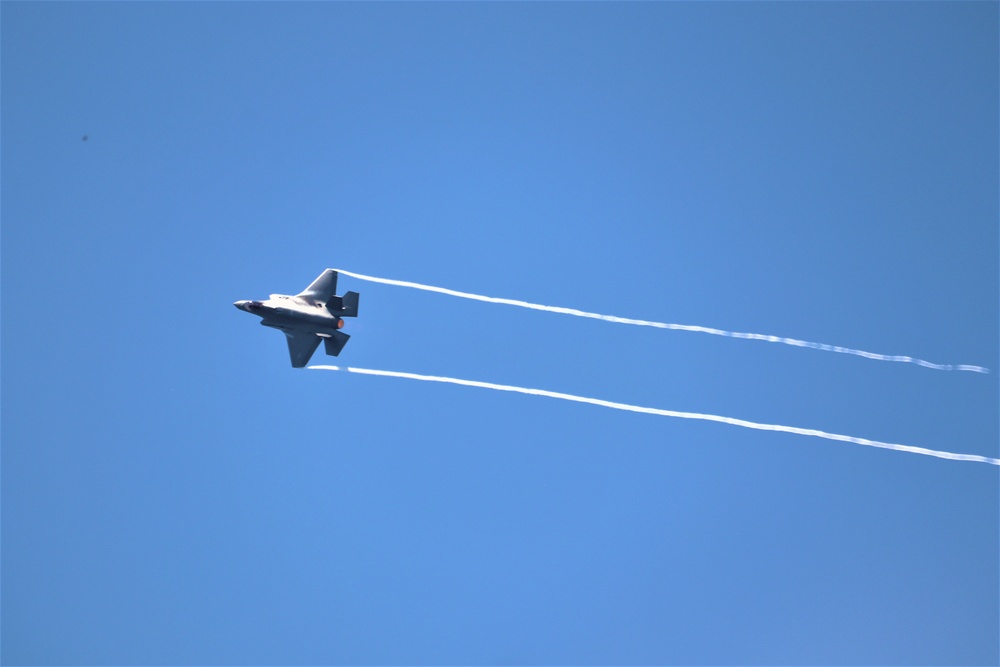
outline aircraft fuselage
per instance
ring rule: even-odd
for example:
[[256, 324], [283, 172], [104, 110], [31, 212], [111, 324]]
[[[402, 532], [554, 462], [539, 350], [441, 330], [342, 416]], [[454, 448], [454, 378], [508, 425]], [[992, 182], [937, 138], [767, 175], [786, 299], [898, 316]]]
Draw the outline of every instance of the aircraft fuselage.
[[268, 300], [262, 301], [249, 300], [239, 301], [233, 304], [238, 308], [262, 318], [261, 325], [286, 330], [292, 330], [315, 333], [332, 333], [344, 327], [344, 320], [330, 313], [322, 302], [310, 303], [294, 296], [273, 294]]

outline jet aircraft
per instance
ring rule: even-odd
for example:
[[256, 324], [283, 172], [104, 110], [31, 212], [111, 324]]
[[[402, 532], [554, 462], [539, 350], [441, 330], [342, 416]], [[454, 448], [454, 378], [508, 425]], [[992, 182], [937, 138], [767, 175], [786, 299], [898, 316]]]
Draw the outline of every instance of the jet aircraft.
[[293, 296], [288, 295], [272, 294], [268, 300], [241, 300], [233, 303], [238, 309], [260, 316], [262, 325], [278, 329], [286, 335], [292, 366], [298, 368], [306, 366], [322, 339], [327, 355], [338, 356], [350, 337], [340, 330], [344, 325], [343, 317], [357, 317], [359, 293], [351, 291], [342, 296], [335, 296], [338, 273], [331, 269], [327, 269], [302, 292]]

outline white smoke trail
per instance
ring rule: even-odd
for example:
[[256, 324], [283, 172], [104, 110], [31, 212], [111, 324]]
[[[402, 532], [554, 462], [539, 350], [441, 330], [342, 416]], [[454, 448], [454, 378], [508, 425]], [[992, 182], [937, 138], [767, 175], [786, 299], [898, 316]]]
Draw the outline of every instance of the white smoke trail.
[[667, 323], [619, 317], [569, 308], [537, 304], [518, 300], [486, 296], [412, 282], [370, 276], [339, 269], [335, 269], [340, 273], [360, 280], [433, 292], [479, 301], [510, 305], [530, 309], [570, 315], [616, 323], [675, 330], [697, 332], [727, 337], [765, 341], [825, 351], [854, 355], [875, 360], [911, 363], [928, 368], [947, 371], [967, 371], [979, 373], [990, 373], [989, 368], [973, 365], [964, 365], [938, 364], [908, 356], [879, 354], [856, 349], [784, 337], [762, 334], [735, 332], [700, 326]]
[[314, 365], [307, 368], [315, 370], [345, 371], [351, 373], [445, 383], [539, 396], [595, 405], [619, 410], [663, 416], [717, 422], [751, 429], [782, 432], [924, 455], [953, 460], [979, 462], [1000, 466], [1000, 459], [977, 455], [954, 453], [900, 444], [882, 442], [857, 437], [826, 432], [819, 430], [772, 424], [765, 424], [722, 416], [645, 407], [550, 391], [439, 376], [328, 365]]

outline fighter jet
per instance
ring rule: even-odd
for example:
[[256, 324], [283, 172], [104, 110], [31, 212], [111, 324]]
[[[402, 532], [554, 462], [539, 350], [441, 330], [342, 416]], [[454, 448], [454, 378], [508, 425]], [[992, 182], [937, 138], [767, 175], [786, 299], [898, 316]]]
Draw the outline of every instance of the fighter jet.
[[292, 366], [296, 368], [304, 367], [312, 356], [322, 339], [325, 344], [326, 355], [338, 356], [350, 337], [339, 330], [344, 326], [343, 317], [358, 317], [359, 293], [351, 291], [342, 296], [335, 296], [338, 272], [328, 268], [302, 292], [294, 296], [271, 294], [267, 301], [241, 300], [233, 303], [238, 309], [260, 316], [262, 325], [278, 329], [286, 335]]

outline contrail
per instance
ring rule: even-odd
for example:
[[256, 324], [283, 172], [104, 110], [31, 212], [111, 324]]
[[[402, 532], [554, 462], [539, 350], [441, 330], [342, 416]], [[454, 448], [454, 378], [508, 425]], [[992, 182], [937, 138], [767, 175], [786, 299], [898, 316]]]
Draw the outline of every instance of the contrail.
[[360, 280], [433, 292], [479, 301], [510, 305], [530, 309], [570, 315], [616, 323], [675, 330], [697, 332], [734, 338], [758, 340], [838, 353], [849, 354], [876, 360], [911, 363], [928, 368], [947, 371], [966, 371], [980, 373], [990, 373], [989, 368], [973, 365], [964, 365], [938, 364], [909, 356], [880, 354], [861, 350], [791, 338], [763, 334], [735, 332], [700, 326], [667, 323], [621, 317], [590, 312], [569, 308], [545, 305], [510, 299], [486, 296], [412, 282], [370, 276], [339, 269], [335, 269], [340, 273]]
[[825, 432], [820, 430], [773, 424], [766, 424], [716, 415], [651, 408], [544, 390], [439, 376], [328, 365], [313, 365], [308, 369], [342, 371], [351, 373], [437, 382], [548, 397], [633, 412], [686, 419], [693, 419], [717, 422], [751, 429], [782, 432], [899, 451], [959, 461], [981, 462], [1000, 467], [1000, 459], [977, 455], [954, 453], [900, 444], [889, 443], [851, 436]]

